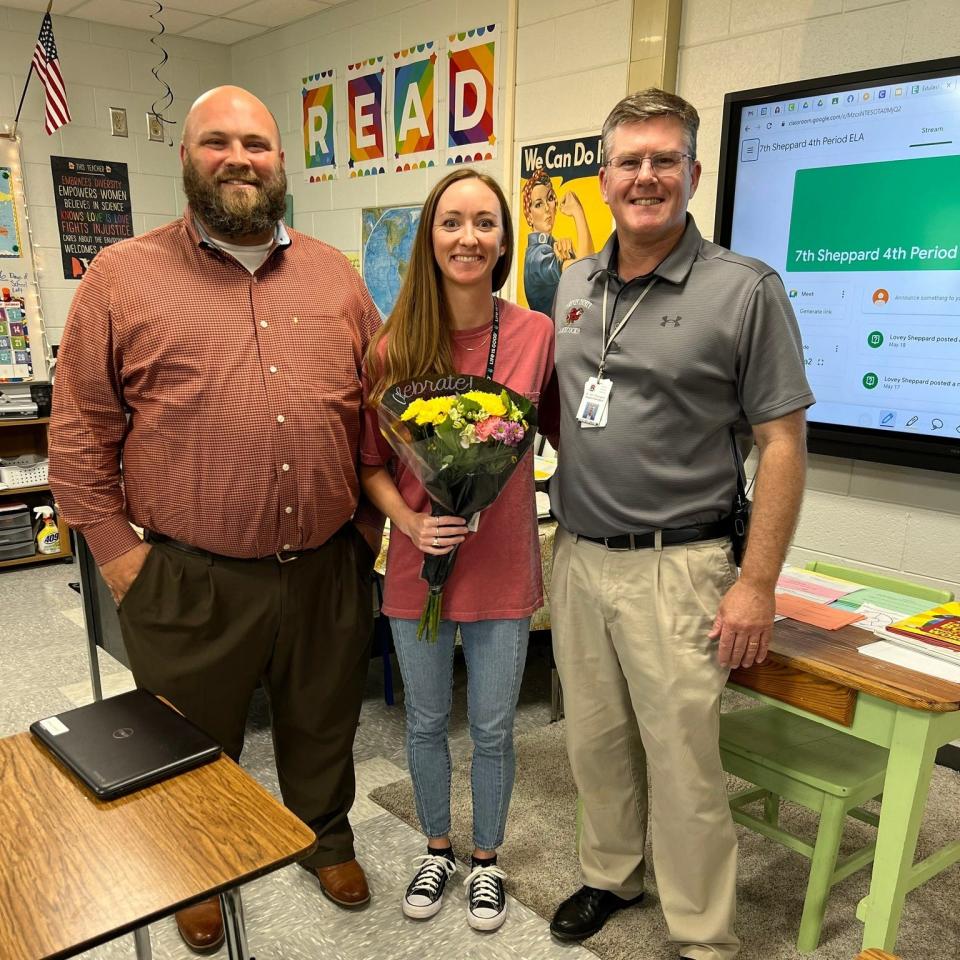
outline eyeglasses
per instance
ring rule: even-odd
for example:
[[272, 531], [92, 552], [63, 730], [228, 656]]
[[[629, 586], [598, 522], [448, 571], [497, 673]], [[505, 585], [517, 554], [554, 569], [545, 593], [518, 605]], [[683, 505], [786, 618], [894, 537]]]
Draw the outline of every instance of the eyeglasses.
[[692, 155], [674, 151], [666, 151], [647, 156], [626, 155], [607, 159], [605, 165], [612, 176], [617, 179], [633, 179], [641, 172], [644, 162], [649, 160], [652, 173], [656, 176], [667, 176], [677, 174], [681, 168], [684, 159], [695, 159]]

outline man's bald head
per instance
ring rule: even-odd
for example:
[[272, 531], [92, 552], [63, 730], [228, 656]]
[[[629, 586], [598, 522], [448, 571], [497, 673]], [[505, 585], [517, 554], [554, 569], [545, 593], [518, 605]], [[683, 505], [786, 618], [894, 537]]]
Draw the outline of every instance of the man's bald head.
[[266, 242], [272, 235], [277, 222], [284, 215], [286, 186], [279, 130], [275, 118], [261, 101], [243, 88], [224, 85], [204, 93], [193, 105], [186, 118], [180, 150], [185, 192], [193, 212], [215, 238], [240, 243]]
[[196, 139], [200, 131], [227, 123], [248, 122], [265, 133], [267, 128], [277, 150], [280, 145], [280, 133], [278, 124], [272, 113], [260, 99], [241, 87], [225, 85], [207, 91], [199, 96], [190, 108], [184, 123], [182, 145], [187, 146]]

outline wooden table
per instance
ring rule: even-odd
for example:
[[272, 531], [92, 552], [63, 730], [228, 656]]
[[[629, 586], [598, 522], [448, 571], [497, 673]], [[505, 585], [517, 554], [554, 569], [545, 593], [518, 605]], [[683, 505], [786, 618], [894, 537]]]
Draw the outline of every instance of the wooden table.
[[852, 626], [831, 632], [786, 619], [775, 624], [771, 652], [765, 664], [731, 672], [730, 683], [741, 692], [889, 750], [889, 756], [869, 894], [858, 904], [857, 917], [864, 922], [863, 949], [894, 950], [905, 895], [960, 859], [960, 840], [951, 842], [919, 863], [913, 863], [919, 829], [927, 799], [937, 748], [960, 737], [960, 685], [860, 654], [857, 648], [877, 638]]
[[313, 832], [227, 757], [112, 802], [100, 802], [26, 733], [0, 740], [0, 957], [7, 960], [69, 957], [125, 933], [136, 932], [138, 956], [149, 956], [149, 940], [144, 925], [210, 895], [221, 894], [229, 956], [234, 960], [248, 960], [237, 886], [308, 855], [316, 845]]

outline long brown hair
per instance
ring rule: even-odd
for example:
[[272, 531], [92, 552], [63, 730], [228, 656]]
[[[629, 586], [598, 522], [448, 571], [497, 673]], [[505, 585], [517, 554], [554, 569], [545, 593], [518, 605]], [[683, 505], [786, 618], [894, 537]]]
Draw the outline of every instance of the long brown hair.
[[374, 336], [369, 346], [366, 359], [372, 383], [369, 398], [370, 405], [377, 405], [387, 387], [396, 382], [416, 378], [429, 378], [453, 372], [452, 345], [449, 330], [449, 313], [443, 292], [441, 273], [434, 254], [432, 237], [435, 217], [441, 196], [453, 183], [468, 179], [478, 179], [493, 191], [500, 204], [504, 250], [492, 271], [492, 291], [500, 290], [505, 283], [512, 263], [514, 246], [513, 229], [506, 198], [498, 183], [490, 176], [470, 168], [459, 168], [446, 176], [433, 187], [424, 204], [413, 245], [409, 266], [396, 303], [384, 325]]

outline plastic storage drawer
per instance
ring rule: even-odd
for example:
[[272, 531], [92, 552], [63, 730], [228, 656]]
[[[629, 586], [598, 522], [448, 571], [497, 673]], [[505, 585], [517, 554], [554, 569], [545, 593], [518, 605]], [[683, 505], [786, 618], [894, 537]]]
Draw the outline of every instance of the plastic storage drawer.
[[0, 561], [28, 557], [32, 557], [36, 552], [35, 545], [32, 539], [24, 543], [12, 544], [4, 545], [0, 543]]

